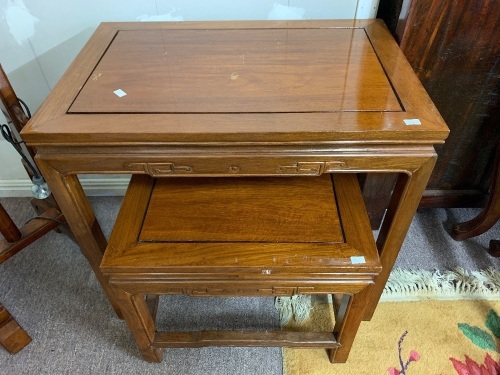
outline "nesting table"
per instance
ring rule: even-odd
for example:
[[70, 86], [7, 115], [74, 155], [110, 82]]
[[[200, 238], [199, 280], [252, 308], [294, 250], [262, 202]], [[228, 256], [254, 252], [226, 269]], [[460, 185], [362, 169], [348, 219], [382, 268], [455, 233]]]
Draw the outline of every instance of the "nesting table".
[[[358, 315], [370, 320], [395, 261], [436, 160], [434, 145], [444, 142], [449, 130], [381, 20], [354, 21], [262, 21], [154, 23], [102, 23], [23, 131], [22, 136], [29, 145], [38, 147], [37, 162], [73, 232], [117, 314], [122, 317], [123, 296], [109, 280], [114, 278], [111, 263], [103, 262], [105, 274], [99, 269], [107, 243], [78, 179], [78, 174], [141, 174], [132, 180], [157, 179], [164, 185], [174, 184], [179, 203], [186, 205], [189, 200], [182, 199], [183, 181], [194, 177], [208, 191], [212, 191], [207, 183], [212, 181], [271, 178], [279, 184], [289, 178], [291, 190], [298, 179], [324, 179], [326, 174], [340, 175], [339, 180], [353, 182], [346, 174], [392, 172], [398, 176], [374, 249], [372, 275], [363, 292], [364, 303]], [[307, 239], [313, 222], [306, 220], [305, 224], [285, 233]], [[302, 203], [314, 205], [317, 195], [308, 193], [291, 200], [291, 205]], [[304, 268], [309, 262], [307, 253], [296, 252], [295, 256]], [[328, 233], [315, 242], [328, 242], [334, 234]], [[279, 189], [275, 188], [266, 199], [270, 199]], [[281, 206], [284, 197], [275, 195]], [[123, 276], [126, 269], [114, 269]], [[143, 224], [154, 232], [155, 226]], [[193, 180], [184, 189], [192, 189]], [[264, 285], [271, 296], [276, 294]], [[292, 288], [287, 293], [298, 292]]]

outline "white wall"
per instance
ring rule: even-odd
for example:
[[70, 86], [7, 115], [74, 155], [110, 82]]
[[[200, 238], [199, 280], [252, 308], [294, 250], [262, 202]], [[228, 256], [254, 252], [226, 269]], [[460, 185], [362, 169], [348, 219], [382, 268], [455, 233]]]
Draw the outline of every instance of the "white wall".
[[[29, 104], [32, 113], [36, 110], [100, 22], [105, 21], [190, 20], [244, 20], [276, 18], [331, 19], [375, 18], [379, 0], [175, 0], [31, 0], [0, 0], [0, 61], [19, 97]], [[29, 196], [31, 185], [16, 153], [11, 146], [0, 137], [0, 196]], [[121, 192], [126, 182], [121, 178], [98, 178], [91, 176], [83, 182], [90, 194], [96, 194]], [[0, 113], [0, 122], [5, 122]]]

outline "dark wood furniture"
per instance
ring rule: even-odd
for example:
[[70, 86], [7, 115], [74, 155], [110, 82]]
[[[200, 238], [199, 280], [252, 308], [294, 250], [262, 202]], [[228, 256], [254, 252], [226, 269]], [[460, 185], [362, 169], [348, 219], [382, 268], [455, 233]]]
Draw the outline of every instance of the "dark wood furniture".
[[[50, 231], [59, 227], [64, 223], [64, 217], [51, 200], [33, 199], [31, 203], [38, 215], [19, 229], [0, 203], [0, 232], [4, 238], [0, 238], [0, 263], [2, 263], [30, 244]], [[9, 127], [15, 134], [21, 131], [28, 119], [5, 73], [0, 64], [0, 109], [7, 120]], [[0, 304], [0, 344], [12, 354], [16, 353], [30, 342], [31, 338], [21, 327], [4, 306]], [[28, 148], [25, 150], [35, 157], [35, 150]], [[32, 177], [31, 172], [28, 168], [28, 174]], [[17, 134], [16, 140], [21, 141]]]
[[499, 123], [500, 119], [500, 85], [498, 77], [500, 73], [499, 58], [500, 54], [499, 27], [500, 9], [498, 2], [490, 0], [465, 0], [457, 2], [434, 0], [381, 0], [378, 16], [384, 19], [399, 42], [402, 50], [426, 90], [450, 128], [450, 136], [445, 144], [437, 147], [438, 159], [420, 205], [427, 207], [483, 207], [488, 197], [496, 146], [500, 133]]
[[[500, 142], [496, 149], [494, 166], [493, 167], [493, 173], [491, 179], [489, 199], [485, 207], [480, 213], [479, 215], [466, 222], [453, 224], [452, 232], [452, 237], [456, 240], [463, 240], [480, 235], [488, 231], [491, 227], [497, 223], [500, 218]], [[488, 250], [491, 256], [500, 257], [500, 240], [492, 239], [490, 242]]]
[[[466, 239], [481, 231], [487, 226], [496, 222], [495, 203], [498, 199], [496, 189], [490, 189], [497, 177], [497, 169], [493, 166], [496, 146], [500, 138], [500, 102], [499, 61], [500, 55], [499, 28], [500, 8], [496, 1], [488, 0], [479, 1], [465, 0], [458, 2], [445, 2], [437, 0], [381, 0], [378, 16], [386, 21], [420, 80], [449, 126], [451, 131], [448, 141], [437, 148], [438, 161], [421, 200], [422, 207], [485, 207], [480, 216], [472, 221], [456, 224], [452, 233], [454, 239]], [[371, 197], [372, 190], [390, 192], [392, 179], [372, 179], [366, 185], [366, 196]], [[370, 205], [375, 226], [383, 214], [385, 207], [383, 203], [378, 205]], [[498, 254], [493, 240], [490, 244], [490, 254]], [[477, 226], [484, 220], [485, 225]]]
[[124, 313], [130, 321], [130, 309], [121, 312], [125, 294], [112, 286], [99, 268], [107, 243], [76, 175], [82, 173], [113, 173], [147, 175], [155, 178], [190, 177], [249, 177], [278, 176], [285, 178], [304, 176], [313, 179], [329, 173], [370, 173], [392, 172], [398, 175], [387, 213], [376, 241], [382, 270], [365, 291], [370, 297], [363, 315], [366, 320], [372, 316], [435, 163], [434, 145], [444, 142], [448, 129], [395, 42], [381, 21], [321, 21], [146, 23], [105, 23], [100, 26], [22, 133], [25, 140], [38, 148], [37, 160], [79, 243], [118, 314]]

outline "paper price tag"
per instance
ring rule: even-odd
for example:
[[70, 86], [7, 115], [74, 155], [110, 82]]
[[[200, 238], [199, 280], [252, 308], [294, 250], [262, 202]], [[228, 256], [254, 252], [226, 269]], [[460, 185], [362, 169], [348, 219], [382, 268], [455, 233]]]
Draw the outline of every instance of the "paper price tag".
[[352, 264], [365, 264], [366, 262], [365, 257], [363, 256], [351, 256], [350, 259]]
[[118, 96], [118, 97], [122, 97], [126, 95], [127, 95], [126, 92], [125, 93], [122, 89], [118, 89], [114, 91], [114, 94]]
[[403, 120], [405, 124], [406, 125], [421, 125], [421, 121], [418, 119], [405, 119]]

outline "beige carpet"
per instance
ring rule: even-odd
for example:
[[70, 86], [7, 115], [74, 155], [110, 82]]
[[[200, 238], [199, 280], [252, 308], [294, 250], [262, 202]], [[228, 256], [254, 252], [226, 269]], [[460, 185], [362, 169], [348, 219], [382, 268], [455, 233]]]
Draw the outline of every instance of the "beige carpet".
[[[282, 375], [282, 348], [213, 347], [197, 349], [167, 349], [162, 364], [153, 364], [143, 361], [125, 324], [115, 316], [87, 262], [75, 244], [65, 236], [52, 232], [4, 263], [0, 265], [0, 299], [34, 340], [15, 357], [0, 349], [0, 375], [114, 374], [209, 375]], [[500, 259], [489, 257], [484, 250], [491, 238], [500, 238], [500, 222], [484, 235], [462, 242], [455, 242], [444, 230], [444, 224], [465, 221], [477, 215], [479, 211], [434, 209], [418, 212], [397, 263], [401, 269], [440, 270], [440, 277], [429, 283], [429, 273], [403, 272], [388, 285], [386, 297], [398, 299], [407, 298], [437, 298], [438, 295], [453, 299], [462, 294], [489, 294], [470, 281], [466, 274], [458, 278], [444, 271], [461, 267], [468, 270], [500, 269]], [[164, 300], [159, 315], [166, 328], [179, 329], [213, 323], [217, 329], [233, 323], [238, 327], [278, 329], [279, 317], [272, 298], [238, 299], [230, 303], [212, 302], [202, 299], [199, 308], [193, 308], [191, 300], [177, 297]], [[418, 350], [423, 359], [410, 365], [408, 374], [439, 374], [416, 369], [416, 365], [428, 357], [419, 346], [410, 346], [418, 333], [420, 328], [395, 328], [392, 342], [387, 341], [387, 354], [382, 354], [381, 347], [373, 346], [366, 351], [366, 361], [350, 372], [358, 374], [387, 374], [387, 367], [397, 367], [397, 341], [405, 329], [409, 330], [403, 348], [405, 356], [413, 349]], [[121, 197], [92, 197], [91, 202], [105, 233], [109, 235], [122, 199]], [[2, 199], [3, 206], [14, 215], [17, 223], [22, 226], [33, 214], [27, 198]], [[323, 351], [319, 351], [322, 362], [329, 371], [335, 370], [337, 374], [349, 374], [347, 369], [353, 365], [329, 365]], [[374, 359], [386, 361], [378, 370], [365, 362]], [[454, 337], [468, 348], [472, 345], [456, 330]], [[454, 373], [445, 358], [447, 369], [441, 374]], [[287, 370], [291, 370], [290, 361], [286, 361]]]
[[[350, 375], [402, 374], [415, 375], [448, 374], [474, 374], [483, 375], [500, 374], [500, 321], [498, 317], [500, 313], [500, 300], [464, 300], [446, 301], [424, 300], [416, 302], [384, 302], [380, 303], [371, 321], [363, 322], [354, 343], [347, 364], [330, 364], [325, 350], [307, 349], [284, 349], [284, 375], [331, 375], [335, 374]], [[330, 315], [327, 301], [313, 301], [313, 308], [309, 319], [302, 323], [299, 329], [308, 329], [312, 326], [328, 327]], [[296, 324], [292, 321], [285, 327], [289, 329], [298, 329]]]

